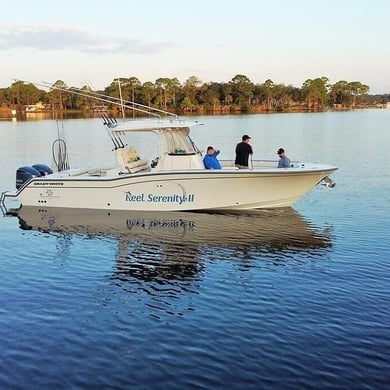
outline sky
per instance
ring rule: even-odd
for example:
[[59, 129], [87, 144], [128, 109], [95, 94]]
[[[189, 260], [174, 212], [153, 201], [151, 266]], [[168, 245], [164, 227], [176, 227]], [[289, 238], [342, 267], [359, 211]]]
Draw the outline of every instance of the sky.
[[63, 80], [68, 86], [81, 87], [87, 84], [94, 89], [103, 89], [119, 77], [137, 77], [141, 83], [148, 81], [154, 82], [159, 78], [177, 78], [182, 84], [192, 75], [204, 82], [229, 82], [236, 74], [245, 75], [256, 85], [271, 79], [274, 83], [300, 87], [308, 79], [327, 77], [332, 84], [342, 80], [358, 81], [369, 86], [371, 94], [390, 93], [390, 0], [369, 1], [365, 0], [265, 0], [105, 0], [72, 0], [60, 1], [38, 0], [0, 0], [0, 88], [9, 87], [16, 79], [39, 83]]

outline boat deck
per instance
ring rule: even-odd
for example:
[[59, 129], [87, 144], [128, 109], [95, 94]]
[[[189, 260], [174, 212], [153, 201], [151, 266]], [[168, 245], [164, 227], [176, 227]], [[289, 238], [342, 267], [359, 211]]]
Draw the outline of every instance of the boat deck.
[[[95, 179], [99, 177], [117, 177], [123, 175], [133, 175], [138, 173], [143, 174], [150, 172], [157, 173], [161, 171], [158, 169], [153, 169], [148, 165], [144, 165], [143, 169], [137, 170], [133, 172], [122, 168], [118, 166], [112, 167], [99, 167], [83, 169], [71, 169], [60, 172], [57, 172], [50, 175], [50, 179], [56, 179], [72, 177], [85, 179], [88, 178]], [[277, 164], [279, 162], [272, 160], [252, 160], [247, 170], [265, 171], [278, 169]], [[296, 161], [292, 161], [292, 166], [288, 170], [304, 169], [308, 170], [322, 168], [329, 168], [329, 166], [321, 166], [321, 164], [308, 164]], [[230, 160], [220, 160], [223, 171], [232, 170], [236, 171], [240, 169], [234, 165], [234, 161]], [[206, 171], [206, 169], [190, 169], [193, 171]], [[176, 171], [174, 168], [170, 171]], [[183, 169], [179, 170], [183, 172]]]

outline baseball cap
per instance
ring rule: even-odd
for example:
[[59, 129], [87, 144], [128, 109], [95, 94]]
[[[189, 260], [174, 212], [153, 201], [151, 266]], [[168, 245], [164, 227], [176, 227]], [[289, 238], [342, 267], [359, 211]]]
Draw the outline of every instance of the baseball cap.
[[242, 140], [245, 141], [243, 140], [251, 139], [251, 137], [250, 136], [245, 134], [245, 135], [242, 136]]

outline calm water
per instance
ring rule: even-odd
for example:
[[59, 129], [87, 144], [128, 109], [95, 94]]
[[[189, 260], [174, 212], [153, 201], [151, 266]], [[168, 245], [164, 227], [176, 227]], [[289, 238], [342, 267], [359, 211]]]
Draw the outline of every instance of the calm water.
[[[234, 145], [245, 132], [251, 135], [257, 158], [275, 158], [277, 147], [285, 147], [291, 159], [336, 164], [340, 168], [332, 178], [338, 183], [334, 190], [318, 186], [290, 209], [252, 213], [248, 215], [185, 213], [161, 214], [45, 211], [27, 210], [20, 217], [0, 217], [0, 388], [208, 388], [361, 388], [384, 389], [390, 382], [390, 172], [387, 162], [390, 143], [390, 110], [369, 110], [341, 113], [260, 115], [198, 118], [206, 123], [191, 135], [203, 150], [210, 144], [222, 150], [221, 158], [233, 158]], [[0, 191], [13, 189], [17, 167], [37, 163], [51, 164], [51, 144], [57, 133], [57, 127], [64, 127], [72, 166], [109, 164], [112, 158], [104, 153], [112, 148], [99, 119], [81, 120], [72, 119], [58, 123], [48, 120], [18, 122], [0, 121], [2, 168], [0, 172]], [[143, 155], [151, 159], [156, 153], [146, 138], [139, 138]]]

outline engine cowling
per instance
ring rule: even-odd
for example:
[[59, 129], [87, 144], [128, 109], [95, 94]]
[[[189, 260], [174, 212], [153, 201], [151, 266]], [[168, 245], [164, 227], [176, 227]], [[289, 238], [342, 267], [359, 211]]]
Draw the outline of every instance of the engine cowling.
[[18, 189], [26, 182], [36, 177], [40, 177], [41, 175], [39, 171], [31, 166], [22, 166], [24, 167], [19, 167], [16, 172], [16, 189]]

